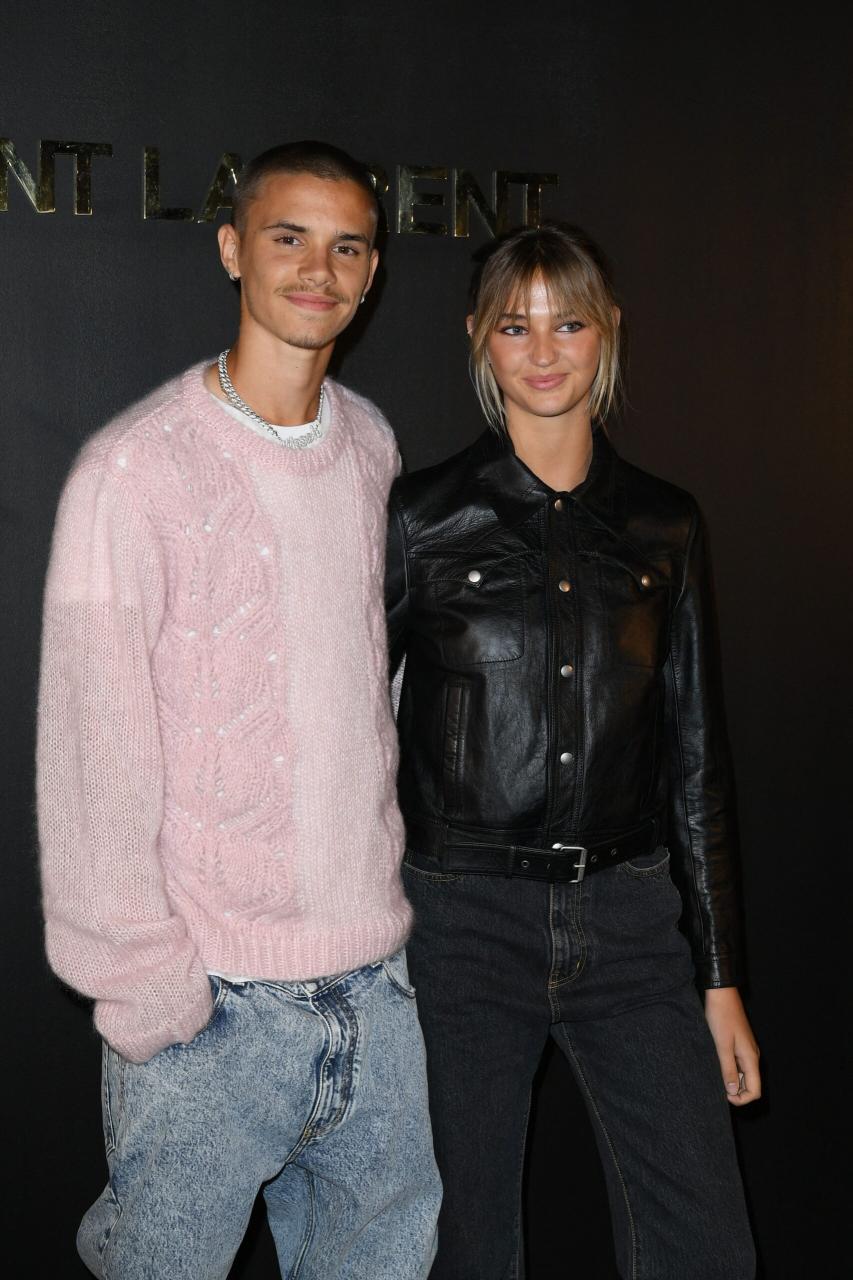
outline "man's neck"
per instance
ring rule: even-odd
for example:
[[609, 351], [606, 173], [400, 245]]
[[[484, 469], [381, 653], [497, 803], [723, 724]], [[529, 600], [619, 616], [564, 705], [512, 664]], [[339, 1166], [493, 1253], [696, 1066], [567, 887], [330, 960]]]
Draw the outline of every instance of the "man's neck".
[[508, 422], [508, 431], [517, 456], [536, 476], [552, 489], [562, 492], [571, 491], [586, 479], [592, 457], [592, 436], [591, 425], [588, 416], [570, 421], [540, 418]]
[[[334, 343], [320, 349], [306, 349], [293, 347], [265, 332], [249, 337], [241, 328], [241, 334], [230, 351], [227, 363], [229, 378], [242, 400], [270, 423], [284, 426], [299, 425], [312, 421], [318, 412], [319, 392], [333, 349]], [[228, 399], [221, 387], [216, 364], [209, 366], [205, 374], [205, 387], [220, 399]]]

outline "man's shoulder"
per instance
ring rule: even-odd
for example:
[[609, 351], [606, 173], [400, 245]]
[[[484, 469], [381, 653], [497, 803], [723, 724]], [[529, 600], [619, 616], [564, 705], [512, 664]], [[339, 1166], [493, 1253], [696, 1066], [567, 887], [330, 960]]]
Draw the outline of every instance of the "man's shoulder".
[[152, 441], [157, 442], [173, 433], [187, 415], [184, 400], [184, 386], [187, 376], [194, 371], [195, 367], [164, 382], [122, 410], [96, 431], [85, 441], [75, 461], [73, 472], [112, 472], [131, 474], [135, 465], [152, 452]]
[[396, 474], [399, 469], [399, 453], [395, 435], [385, 415], [373, 401], [332, 379], [326, 379], [326, 385], [332, 404], [333, 413], [338, 413], [346, 427], [348, 438], [359, 451], [366, 453], [392, 468], [391, 474]]
[[373, 401], [334, 379], [326, 378], [326, 386], [334, 404], [346, 419], [358, 419], [367, 420], [379, 430], [381, 434], [396, 443], [394, 433], [384, 413]]

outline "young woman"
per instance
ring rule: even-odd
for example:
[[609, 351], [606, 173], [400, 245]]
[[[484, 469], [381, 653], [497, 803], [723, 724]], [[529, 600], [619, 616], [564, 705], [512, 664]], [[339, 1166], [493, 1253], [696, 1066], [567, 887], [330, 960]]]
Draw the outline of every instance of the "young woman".
[[[481, 270], [468, 323], [474, 384], [491, 427], [469, 448], [440, 465], [400, 479], [392, 492], [387, 580], [393, 662], [407, 655], [400, 705], [400, 797], [409, 835], [404, 880], [417, 917], [408, 958], [428, 1047], [431, 1111], [445, 1194], [433, 1280], [502, 1280], [519, 1275], [520, 1187], [532, 1079], [551, 1035], [575, 1072], [594, 1123], [608, 1183], [620, 1276], [634, 1280], [749, 1280], [755, 1262], [727, 1111], [759, 1097], [758, 1053], [738, 992], [735, 824], [704, 525], [692, 496], [620, 460], [602, 426], [619, 393], [619, 310], [598, 249], [578, 230], [552, 225], [518, 232], [497, 243]], [[705, 988], [704, 1012], [693, 979]]]

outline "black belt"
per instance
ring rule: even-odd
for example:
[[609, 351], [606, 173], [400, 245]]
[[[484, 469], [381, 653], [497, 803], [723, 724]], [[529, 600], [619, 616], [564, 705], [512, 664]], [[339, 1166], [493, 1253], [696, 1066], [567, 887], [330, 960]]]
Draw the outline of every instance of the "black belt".
[[659, 841], [659, 823], [653, 819], [636, 828], [590, 845], [556, 843], [549, 849], [523, 845], [478, 842], [451, 838], [437, 830], [425, 839], [421, 831], [409, 833], [413, 846], [407, 850], [406, 861], [422, 869], [454, 874], [465, 873], [500, 875], [565, 883], [579, 883], [588, 875], [654, 850]]

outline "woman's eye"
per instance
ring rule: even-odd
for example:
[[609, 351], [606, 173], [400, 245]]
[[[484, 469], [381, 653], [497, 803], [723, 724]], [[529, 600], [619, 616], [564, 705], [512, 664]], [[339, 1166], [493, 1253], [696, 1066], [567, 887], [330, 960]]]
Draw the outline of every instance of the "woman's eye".
[[498, 331], [501, 333], [510, 336], [516, 336], [524, 334], [526, 331], [522, 325], [509, 325], [503, 327]]
[[559, 330], [570, 333], [576, 333], [585, 327], [583, 322], [573, 320], [569, 321], [564, 321]]

